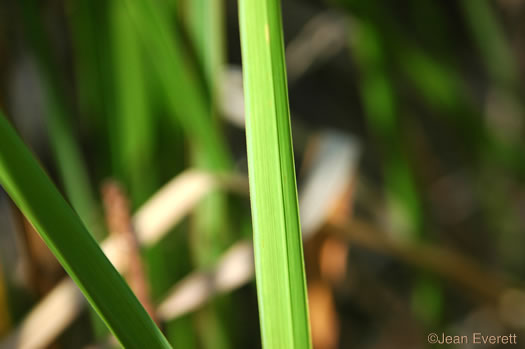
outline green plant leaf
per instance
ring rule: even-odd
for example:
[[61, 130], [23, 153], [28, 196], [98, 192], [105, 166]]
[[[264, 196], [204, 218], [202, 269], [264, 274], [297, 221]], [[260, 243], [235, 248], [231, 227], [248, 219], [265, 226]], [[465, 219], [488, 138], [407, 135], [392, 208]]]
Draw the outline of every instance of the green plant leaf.
[[[98, 210], [89, 181], [88, 174], [80, 148], [76, 140], [68, 117], [70, 108], [66, 102], [64, 84], [60, 77], [59, 69], [53, 58], [51, 47], [45, 34], [45, 28], [39, 13], [38, 1], [30, 0], [19, 1], [24, 28], [29, 40], [42, 80], [45, 103], [45, 111], [48, 128], [50, 143], [57, 165], [67, 198], [78, 213], [85, 224], [91, 228], [92, 232], [99, 224]], [[97, 229], [95, 236], [100, 237], [100, 233]]]
[[116, 337], [125, 348], [171, 348], [167, 341], [143, 308], [122, 278], [109, 261], [74, 211], [65, 201], [49, 178], [35, 160], [30, 152], [0, 112], [0, 183], [23, 213], [39, 233], [48, 246]]
[[226, 144], [212, 116], [212, 107], [203, 85], [200, 81], [194, 67], [185, 51], [183, 35], [177, 27], [172, 25], [170, 16], [161, 2], [122, 0], [124, 7], [129, 13], [135, 26], [136, 32], [149, 56], [153, 71], [158, 77], [164, 97], [170, 110], [194, 144], [199, 147], [206, 156], [206, 169], [223, 170], [230, 168], [232, 161]]
[[251, 199], [254, 234], [254, 244], [257, 285], [263, 347], [268, 348], [309, 348], [311, 344], [308, 321], [306, 288], [298, 206], [287, 91], [280, 4], [279, 0], [248, 1], [239, 0], [239, 11], [246, 105], [246, 129]]
[[129, 187], [133, 205], [141, 204], [153, 193], [155, 186], [156, 173], [154, 164], [155, 136], [155, 120], [149, 100], [146, 88], [146, 74], [141, 43], [134, 31], [134, 26], [128, 12], [122, 10], [122, 6], [118, 2], [114, 2], [109, 5], [109, 10], [111, 17], [111, 36], [115, 94], [115, 113], [109, 117], [112, 121], [111, 125], [113, 129], [110, 141], [117, 154], [114, 160], [114, 169], [117, 176]]

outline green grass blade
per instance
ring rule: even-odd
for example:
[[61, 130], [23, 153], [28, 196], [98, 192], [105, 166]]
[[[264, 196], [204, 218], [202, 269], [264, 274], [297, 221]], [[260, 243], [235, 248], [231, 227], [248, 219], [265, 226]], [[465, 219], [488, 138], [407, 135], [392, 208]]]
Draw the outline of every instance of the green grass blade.
[[253, 1], [239, 0], [239, 11], [246, 103], [246, 128], [254, 238], [256, 273], [262, 339], [264, 348], [310, 348], [311, 344], [309, 329], [303, 255], [299, 220], [286, 79], [280, 5], [279, 0]]
[[112, 49], [113, 67], [115, 82], [115, 113], [110, 117], [114, 120], [112, 125], [114, 137], [109, 140], [117, 144], [112, 149], [117, 149], [114, 166], [117, 176], [128, 186], [134, 206], [141, 204], [153, 193], [155, 185], [154, 146], [154, 115], [150, 107], [146, 84], [146, 75], [141, 44], [134, 32], [134, 27], [128, 12], [123, 10], [119, 3], [115, 2], [110, 4]]
[[220, 86], [219, 81], [224, 63], [225, 51], [224, 4], [222, 0], [193, 0], [185, 2], [188, 33], [192, 40], [200, 64], [202, 68], [207, 85], [211, 92], [213, 102], [218, 102], [217, 98]]
[[123, 9], [128, 11], [135, 26], [136, 31], [148, 54], [152, 65], [152, 70], [157, 75], [169, 109], [174, 115], [188, 136], [201, 150], [206, 156], [206, 169], [222, 170], [230, 168], [232, 161], [226, 144], [216, 125], [216, 121], [211, 118], [212, 108], [204, 86], [200, 82], [196, 72], [185, 52], [183, 36], [179, 29], [171, 24], [171, 19], [164, 6], [159, 2], [122, 0]]
[[[106, 167], [110, 159], [116, 157], [108, 144], [113, 135], [108, 135], [109, 126], [114, 107], [114, 99], [111, 93], [111, 80], [110, 49], [108, 22], [108, 9], [112, 3], [107, 3], [102, 0], [77, 0], [66, 4], [73, 51], [73, 61], [76, 84], [75, 100], [78, 106], [80, 117], [90, 135], [96, 135], [95, 141], [90, 146], [90, 151], [97, 160], [97, 169]], [[104, 340], [108, 335], [108, 329], [94, 310], [89, 310], [90, 323], [95, 340]], [[101, 228], [100, 234], [93, 234], [99, 239], [104, 232]], [[98, 175], [93, 174], [95, 183]]]
[[62, 197], [46, 174], [34, 159], [29, 151], [0, 112], [0, 183], [23, 213], [34, 226], [49, 247], [117, 338], [125, 348], [171, 348], [168, 343], [119, 274], [114, 268], [101, 250], [99, 246], [86, 229], [77, 215]]
[[99, 223], [98, 210], [89, 181], [86, 168], [80, 148], [74, 137], [70, 123], [67, 117], [69, 108], [64, 95], [65, 89], [59, 77], [59, 70], [52, 57], [51, 48], [47, 39], [37, 3], [32, 0], [25, 0], [20, 2], [24, 27], [38, 64], [39, 71], [43, 78], [43, 83], [50, 142], [65, 191], [69, 200], [82, 219], [91, 229], [98, 228]]
[[[220, 81], [224, 66], [224, 46], [225, 40], [223, 22], [224, 3], [220, 0], [191, 0], [184, 2], [184, 16], [186, 28], [202, 72], [209, 100], [211, 113], [209, 117], [215, 121], [213, 127], [218, 127], [218, 105], [220, 97]], [[215, 191], [202, 201], [194, 211], [191, 228], [191, 247], [194, 263], [199, 268], [212, 268], [218, 258], [233, 241], [232, 227], [228, 218], [228, 198], [225, 192]], [[230, 297], [223, 297], [200, 309], [195, 315], [199, 335], [203, 349], [224, 349], [232, 347], [232, 342], [228, 329], [231, 325], [231, 315], [234, 311]], [[206, 169], [208, 160], [206, 152], [192, 141], [192, 165]]]
[[361, 73], [361, 80], [360, 87], [363, 106], [369, 127], [379, 146], [379, 151], [383, 154], [385, 165], [385, 179], [394, 230], [404, 236], [397, 237], [413, 241], [418, 239], [423, 222], [419, 197], [409, 162], [406, 155], [406, 148], [400, 126], [398, 101], [392, 81], [389, 77], [384, 49], [384, 43], [380, 34], [374, 25], [368, 22], [356, 22], [356, 33], [350, 42], [356, 61]]
[[[72, 45], [74, 57], [74, 69], [77, 89], [76, 98], [78, 105], [86, 124], [97, 132], [103, 133], [103, 129], [107, 124], [107, 120], [113, 112], [114, 97], [111, 92], [112, 86], [111, 46], [109, 32], [110, 8], [113, 4], [100, 0], [76, 0], [66, 4], [66, 11], [71, 15], [67, 17], [72, 36]], [[100, 141], [96, 150], [106, 156], [107, 152], [107, 145]]]
[[519, 86], [518, 72], [511, 49], [506, 41], [505, 34], [502, 27], [498, 21], [495, 10], [492, 3], [488, 1], [460, 1], [459, 4], [463, 11], [467, 23], [481, 54], [487, 69], [493, 80], [506, 87], [515, 88]]
[[[220, 132], [217, 113], [218, 107], [220, 78], [224, 65], [224, 30], [221, 19], [223, 14], [222, 1], [212, 0], [192, 0], [185, 4], [188, 32], [196, 51], [197, 58], [203, 71], [206, 83], [207, 94], [211, 99], [201, 102], [209, 104], [209, 113], [208, 118], [213, 121], [206, 127], [215, 128], [215, 132]], [[196, 210], [192, 236], [197, 265], [201, 267], [208, 267], [214, 264], [219, 256], [232, 242], [230, 238], [231, 234], [225, 234], [230, 230], [228, 226], [227, 198], [224, 193], [218, 191], [211, 194]], [[209, 168], [211, 164], [206, 150], [201, 147], [198, 142], [192, 141], [192, 163], [198, 168]], [[223, 169], [229, 167], [229, 161], [221, 164]]]
[[[363, 104], [369, 126], [373, 135], [379, 144], [380, 151], [384, 158], [384, 168], [390, 219], [393, 230], [398, 233], [398, 239], [414, 242], [423, 240], [424, 217], [421, 207], [421, 202], [409, 160], [406, 155], [407, 149], [399, 123], [399, 104], [394, 85], [389, 76], [384, 39], [374, 24], [367, 21], [355, 22], [355, 36], [350, 43], [358, 66], [362, 74], [360, 86]], [[442, 299], [440, 289], [434, 280], [426, 275], [422, 275], [416, 281], [413, 298], [414, 307], [419, 316], [429, 322], [435, 322], [439, 319]]]

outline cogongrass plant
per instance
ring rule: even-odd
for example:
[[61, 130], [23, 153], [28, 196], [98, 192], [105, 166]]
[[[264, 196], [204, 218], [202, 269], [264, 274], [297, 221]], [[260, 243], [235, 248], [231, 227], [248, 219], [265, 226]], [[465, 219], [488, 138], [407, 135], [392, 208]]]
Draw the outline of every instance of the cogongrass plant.
[[246, 129], [249, 175], [254, 237], [254, 246], [257, 289], [263, 348], [311, 348], [308, 318], [306, 285], [297, 199], [297, 194], [290, 122], [280, 4], [280, 0], [265, 0], [257, 1], [239, 0], [239, 12], [246, 109]]
[[0, 112], [0, 183], [26, 217], [39, 233], [48, 246], [119, 341], [126, 348], [172, 348], [143, 308], [135, 296], [101, 250], [99, 246], [85, 227], [78, 216], [66, 202], [2, 114]]

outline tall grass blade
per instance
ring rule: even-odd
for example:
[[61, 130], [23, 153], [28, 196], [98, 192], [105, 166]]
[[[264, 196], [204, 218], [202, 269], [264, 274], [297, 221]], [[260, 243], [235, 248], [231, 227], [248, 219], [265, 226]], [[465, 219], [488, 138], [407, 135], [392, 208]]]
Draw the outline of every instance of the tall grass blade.
[[[75, 139], [67, 117], [69, 108], [63, 95], [65, 90], [59, 76], [59, 70], [54, 62], [41, 18], [38, 14], [39, 12], [37, 3], [33, 0], [22, 0], [20, 6], [22, 11], [25, 29], [36, 59], [40, 73], [43, 77], [48, 128], [52, 148], [63, 185], [67, 196], [71, 203], [82, 219], [84, 223], [88, 225], [92, 231], [98, 227], [99, 221], [97, 205], [92, 192], [83, 157], [79, 146]], [[98, 235], [99, 231], [93, 231]]]
[[311, 348], [308, 318], [306, 288], [301, 235], [299, 219], [286, 78], [280, 4], [279, 0], [250, 1], [239, 0], [239, 11], [246, 105], [246, 129], [252, 214], [253, 219], [255, 264], [262, 339], [264, 348]]
[[[220, 81], [224, 66], [224, 42], [223, 11], [224, 3], [220, 0], [193, 0], [184, 2], [186, 26], [196, 54], [200, 69], [203, 73], [205, 87], [208, 97], [207, 101], [210, 105], [210, 113], [209, 118], [214, 121], [209, 125], [216, 128], [220, 133], [218, 121], [218, 103], [220, 103]], [[219, 191], [215, 191], [206, 197], [196, 209], [193, 216], [191, 235], [191, 248], [195, 263], [198, 268], [211, 268], [228, 245], [232, 244], [232, 229], [228, 217], [228, 199], [226, 193]], [[202, 345], [204, 349], [225, 349], [231, 347], [231, 340], [228, 335], [229, 316], [233, 311], [229, 297], [224, 297], [213, 302], [195, 314]], [[202, 168], [206, 168], [208, 162], [206, 150], [193, 142], [193, 165]]]
[[358, 66], [362, 74], [360, 85], [361, 97], [369, 128], [379, 146], [379, 150], [384, 158], [385, 165], [385, 180], [388, 193], [387, 197], [389, 202], [392, 223], [395, 231], [401, 235], [396, 238], [415, 240], [419, 239], [422, 225], [422, 215], [420, 202], [409, 162], [406, 155], [406, 149], [400, 127], [398, 99], [386, 66], [386, 55], [382, 38], [380, 34], [372, 23], [361, 21], [357, 27], [358, 31], [351, 41], [351, 46]]
[[[111, 44], [110, 39], [110, 8], [113, 4], [100, 0], [77, 0], [66, 4], [68, 13], [69, 27], [71, 28], [77, 95], [78, 104], [87, 125], [101, 134], [95, 151], [105, 158], [107, 154], [107, 144], [105, 132], [105, 128], [114, 108], [114, 97], [111, 92], [112, 86]], [[101, 137], [105, 142], [100, 142]]]
[[112, 116], [113, 121], [112, 126], [114, 137], [109, 141], [117, 144], [112, 148], [117, 150], [114, 162], [115, 171], [117, 175], [129, 188], [134, 206], [141, 204], [153, 193], [155, 178], [154, 153], [154, 120], [147, 93], [145, 67], [143, 60], [142, 46], [134, 31], [134, 27], [128, 12], [123, 10], [117, 1], [109, 4], [111, 17], [111, 29], [113, 67], [115, 82], [115, 112]]
[[501, 25], [498, 21], [497, 12], [493, 7], [493, 3], [486, 1], [462, 1], [458, 3], [463, 11], [466, 22], [478, 47], [487, 70], [493, 80], [508, 89], [519, 88], [519, 74], [514, 59], [513, 54], [506, 40], [504, 31]]
[[192, 0], [185, 3], [187, 14], [185, 17], [188, 18], [188, 31], [194, 45], [196, 53], [203, 71], [207, 86], [211, 93], [213, 103], [218, 102], [219, 82], [224, 65], [225, 48], [224, 11], [224, 1], [218, 0]]
[[[363, 20], [355, 26], [357, 33], [351, 42], [351, 47], [355, 55], [357, 63], [362, 73], [362, 80], [360, 86], [363, 104], [369, 126], [378, 143], [385, 162], [384, 168], [390, 219], [393, 230], [399, 234], [396, 238], [412, 242], [423, 240], [424, 217], [421, 207], [421, 203], [408, 157], [406, 155], [406, 146], [403, 135], [399, 126], [399, 118], [398, 99], [392, 82], [388, 73], [384, 39], [381, 34], [371, 22]], [[413, 297], [414, 308], [420, 317], [430, 322], [438, 321], [440, 315], [442, 298], [440, 288], [428, 275], [423, 275], [416, 280]]]
[[187, 135], [199, 148], [206, 156], [206, 169], [222, 170], [227, 169], [231, 166], [232, 161], [225, 142], [214, 121], [211, 117], [212, 108], [204, 86], [200, 82], [194, 67], [185, 51], [183, 36], [179, 29], [173, 26], [164, 6], [159, 2], [121, 0], [132, 19], [138, 36], [143, 44], [151, 62], [153, 71], [159, 79], [163, 93], [169, 109], [177, 119]]
[[[98, 168], [109, 165], [109, 160], [116, 158], [115, 152], [108, 143], [113, 137], [111, 125], [112, 115], [114, 115], [114, 98], [111, 92], [112, 82], [110, 53], [109, 22], [109, 9], [112, 4], [99, 0], [77, 0], [66, 4], [68, 13], [69, 27], [71, 28], [76, 84], [76, 99], [80, 112], [80, 116], [92, 135], [96, 135], [95, 141], [91, 145], [91, 152], [96, 154]], [[96, 340], [105, 340], [108, 335], [108, 329], [94, 310], [90, 308], [89, 312], [92, 331]], [[94, 235], [100, 240], [100, 236]]]
[[76, 214], [63, 198], [2, 114], [0, 114], [0, 183], [8, 193], [16, 204], [40, 234], [48, 246], [80, 288], [88, 300], [125, 348], [171, 348], [168, 343], [119, 274], [111, 264]]

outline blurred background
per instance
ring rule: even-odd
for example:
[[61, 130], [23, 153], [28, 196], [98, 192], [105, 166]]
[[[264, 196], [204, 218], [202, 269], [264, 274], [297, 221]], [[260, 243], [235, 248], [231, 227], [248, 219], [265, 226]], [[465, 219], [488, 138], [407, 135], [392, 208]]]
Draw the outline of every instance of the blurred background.
[[[315, 348], [427, 348], [429, 333], [502, 335], [517, 333], [519, 346], [525, 323], [525, 150], [525, 108], [523, 92], [525, 73], [525, 0], [422, 1], [282, 0], [290, 103], [309, 295], [310, 318]], [[247, 179], [241, 63], [236, 0], [109, 0], [0, 0], [0, 106], [176, 348], [261, 348], [251, 246], [251, 226]], [[35, 232], [2, 190], [0, 194], [0, 348], [110, 348], [119, 347]]]

